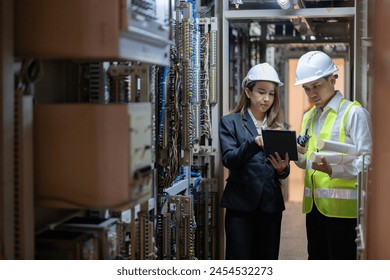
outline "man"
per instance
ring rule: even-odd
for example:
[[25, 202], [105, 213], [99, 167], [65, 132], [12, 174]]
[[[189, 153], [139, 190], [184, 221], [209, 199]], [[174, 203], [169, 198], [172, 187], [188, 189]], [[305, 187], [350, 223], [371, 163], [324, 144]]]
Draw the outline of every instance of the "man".
[[[299, 153], [299, 158], [296, 165], [305, 170], [305, 185], [302, 209], [306, 216], [306, 228], [308, 244], [308, 259], [356, 259], [356, 245], [357, 207], [358, 192], [356, 185], [358, 172], [369, 163], [369, 157], [364, 157], [365, 161], [363, 165], [363, 153], [372, 153], [372, 139], [370, 129], [370, 117], [368, 111], [357, 102], [352, 102], [345, 99], [339, 90], [335, 90], [337, 75], [333, 73], [339, 70], [329, 56], [321, 51], [310, 51], [299, 59], [296, 71], [296, 85], [301, 85], [309, 99], [314, 105], [309, 111], [304, 114], [301, 129], [301, 135], [306, 134], [310, 136], [306, 147], [298, 147]], [[334, 164], [329, 164], [326, 157], [321, 157], [320, 161], [310, 162], [309, 157], [314, 152], [318, 152], [317, 143], [319, 139], [335, 141], [342, 143], [354, 145], [359, 155], [351, 161]]]

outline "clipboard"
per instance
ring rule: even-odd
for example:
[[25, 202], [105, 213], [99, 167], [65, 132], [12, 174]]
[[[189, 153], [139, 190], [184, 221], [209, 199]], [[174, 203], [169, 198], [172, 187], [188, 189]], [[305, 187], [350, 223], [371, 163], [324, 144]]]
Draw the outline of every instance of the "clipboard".
[[296, 131], [288, 130], [281, 130], [263, 129], [262, 134], [264, 145], [264, 150], [268, 158], [270, 154], [274, 155], [277, 151], [282, 159], [284, 159], [286, 151], [289, 156], [289, 160], [294, 161], [298, 160], [297, 144], [296, 135]]

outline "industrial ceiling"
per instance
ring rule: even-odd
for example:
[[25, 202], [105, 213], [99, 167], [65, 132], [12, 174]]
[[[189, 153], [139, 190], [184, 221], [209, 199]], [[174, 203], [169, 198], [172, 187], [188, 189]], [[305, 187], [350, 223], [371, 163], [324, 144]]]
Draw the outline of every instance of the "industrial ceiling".
[[[278, 0], [230, 0], [230, 5], [229, 10], [237, 15], [241, 10], [245, 15], [250, 9], [255, 17], [233, 16], [230, 22], [232, 27], [239, 29], [244, 32], [248, 32], [254, 22], [261, 26], [267, 25], [267, 29], [263, 29], [260, 35], [269, 43], [281, 44], [285, 43], [294, 44], [314, 44], [347, 45], [353, 43], [354, 19], [353, 14], [355, 10], [355, 1], [353, 0], [292, 0], [288, 1]], [[281, 4], [279, 4], [285, 2], [290, 2], [290, 8], [283, 10]]]

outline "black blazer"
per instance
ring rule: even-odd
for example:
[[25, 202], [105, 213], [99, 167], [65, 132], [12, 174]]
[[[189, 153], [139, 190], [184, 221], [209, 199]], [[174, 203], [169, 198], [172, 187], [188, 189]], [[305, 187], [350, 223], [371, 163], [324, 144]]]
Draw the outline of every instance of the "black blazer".
[[[220, 119], [219, 132], [219, 138], [223, 165], [230, 171], [221, 201], [221, 207], [242, 211], [253, 211], [259, 206], [264, 212], [282, 212], [285, 208], [284, 201], [281, 189], [281, 182], [277, 172], [266, 157], [263, 149], [258, 146], [255, 142], [255, 138], [258, 134], [256, 127], [247, 110], [243, 117], [238, 113], [231, 114], [224, 116]], [[289, 168], [283, 177], [284, 178], [289, 175]]]

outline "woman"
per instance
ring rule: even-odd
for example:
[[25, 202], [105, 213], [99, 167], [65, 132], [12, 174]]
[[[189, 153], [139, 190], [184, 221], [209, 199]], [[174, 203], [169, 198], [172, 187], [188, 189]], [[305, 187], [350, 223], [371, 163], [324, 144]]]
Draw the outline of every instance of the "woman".
[[282, 216], [282, 212], [285, 208], [280, 179], [286, 178], [290, 173], [288, 153], [283, 161], [278, 154], [266, 158], [263, 148], [263, 140], [261, 134], [261, 129], [284, 129], [278, 94], [278, 87], [284, 85], [280, 81], [278, 75], [273, 67], [267, 63], [262, 63], [251, 68], [242, 83], [243, 91], [238, 104], [229, 115], [223, 116], [220, 121], [219, 136], [223, 164], [230, 172], [221, 201], [221, 207], [226, 208], [225, 222], [226, 242], [226, 259], [278, 259]]

